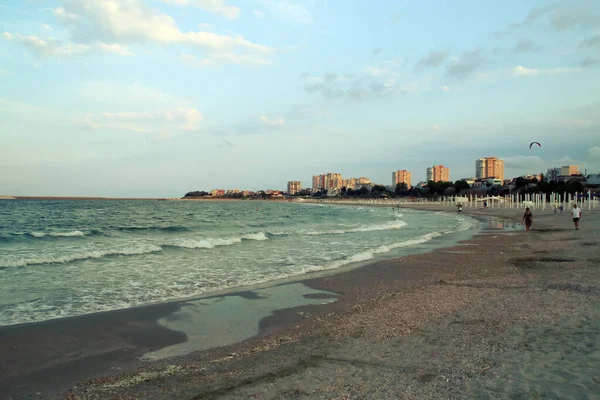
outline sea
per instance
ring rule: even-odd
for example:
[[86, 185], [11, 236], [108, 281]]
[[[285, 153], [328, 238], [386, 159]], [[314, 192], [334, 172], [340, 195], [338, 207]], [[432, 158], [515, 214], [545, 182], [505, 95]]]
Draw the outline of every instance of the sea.
[[235, 288], [268, 283], [317, 271], [334, 270], [377, 258], [394, 256], [396, 250], [419, 245], [441, 236], [471, 228], [476, 222], [467, 216], [384, 207], [256, 201], [200, 201], [34, 200], [0, 200], [0, 326], [28, 323], [195, 297]]

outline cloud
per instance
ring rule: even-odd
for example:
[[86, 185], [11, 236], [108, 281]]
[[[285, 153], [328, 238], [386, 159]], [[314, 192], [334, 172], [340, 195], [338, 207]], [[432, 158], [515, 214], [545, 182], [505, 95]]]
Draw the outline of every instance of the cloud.
[[450, 87], [446, 86], [442, 86], [442, 90], [448, 92], [446, 91], [450, 91]]
[[267, 53], [274, 50], [267, 46], [253, 43], [239, 35], [231, 36], [223, 35], [207, 32], [182, 32], [172, 17], [146, 6], [141, 0], [128, 0], [119, 2], [100, 0], [88, 0], [84, 2], [77, 0], [64, 0], [64, 7], [60, 7], [54, 10], [55, 15], [70, 31], [75, 41], [84, 43], [92, 41], [98, 41], [123, 44], [145, 42], [152, 42], [160, 44], [176, 45], [181, 44], [211, 49], [217, 51], [229, 51], [239, 48], [260, 53]]
[[108, 112], [97, 114], [89, 113], [75, 121], [80, 126], [91, 129], [125, 131], [157, 135], [163, 137], [168, 137], [180, 132], [197, 130], [199, 122], [204, 118], [198, 110], [190, 108], [179, 108], [160, 112]]
[[262, 125], [273, 127], [281, 127], [285, 125], [285, 121], [284, 119], [280, 117], [275, 117], [261, 116], [260, 115], [259, 120]]
[[551, 75], [557, 75], [567, 73], [576, 72], [580, 70], [577, 68], [560, 68], [542, 69], [528, 68], [521, 66], [517, 66], [512, 70], [513, 76], [532, 77], [544, 76]]
[[19, 34], [12, 34], [8, 32], [3, 32], [2, 37], [7, 40], [12, 41], [20, 44], [34, 53], [39, 56], [48, 56], [65, 57], [76, 56], [94, 53], [110, 53], [120, 55], [130, 56], [134, 54], [124, 46], [117, 44], [109, 44], [101, 42], [96, 42], [87, 44], [79, 43], [75, 43], [68, 41], [58, 41], [52, 38], [45, 39], [35, 36], [26, 36]]
[[448, 57], [449, 53], [445, 51], [432, 51], [419, 60], [415, 67], [418, 70], [422, 70], [428, 68], [433, 68], [441, 66]]
[[1, 69], [0, 70], [0, 78], [3, 77], [8, 76], [9, 74], [9, 72], [5, 70]]
[[46, 24], [42, 24], [41, 27], [42, 30], [47, 31], [48, 31], [48, 32], [53, 30], [54, 29], [50, 26]]
[[446, 68], [446, 75], [451, 78], [459, 80], [465, 79], [478, 70], [485, 60], [483, 53], [479, 48], [475, 50], [465, 52], [448, 64]]
[[579, 47], [582, 48], [587, 48], [596, 47], [600, 48], [600, 34], [584, 39], [580, 44]]
[[289, 0], [262, 0], [262, 3], [271, 13], [281, 17], [281, 18], [297, 22], [303, 24], [309, 24], [314, 22], [313, 18], [310, 12], [304, 7], [302, 5], [296, 4]]
[[211, 28], [210, 24], [206, 23], [200, 23], [199, 25], [198, 23], [198, 28], [203, 31], [209, 31]]
[[583, 60], [582, 61], [580, 65], [585, 68], [585, 67], [589, 67], [598, 64], [600, 61], [600, 60], [588, 57]]
[[600, 26], [600, 11], [595, 0], [565, 0], [560, 2], [534, 8], [527, 16], [523, 25], [530, 26], [544, 20], [553, 28], [557, 30], [582, 29], [592, 29]]
[[527, 39], [520, 39], [513, 49], [513, 53], [530, 53], [540, 51], [541, 47], [531, 40]]
[[304, 77], [304, 88], [307, 93], [320, 93], [325, 99], [346, 98], [359, 101], [392, 95], [398, 90], [395, 79], [391, 77], [369, 76], [371, 75], [359, 76], [348, 74], [327, 73], [320, 77], [308, 76]]
[[259, 18], [263, 18], [264, 17], [264, 13], [260, 11], [256, 10], [254, 10], [253, 12], [255, 16], [255, 17]]
[[600, 146], [595, 146], [588, 149], [589, 155], [594, 159], [600, 159]]
[[241, 12], [240, 8], [233, 6], [226, 5], [225, 0], [162, 0], [166, 3], [179, 6], [191, 6], [198, 7], [215, 14], [221, 15], [230, 19], [234, 19], [238, 18]]
[[270, 60], [259, 55], [253, 54], [237, 54], [229, 52], [213, 52], [206, 57], [200, 58], [190, 54], [184, 54], [179, 57], [186, 65], [196, 68], [200, 68], [213, 67], [225, 63], [231, 63], [239, 65], [252, 66], [262, 66], [271, 64]]

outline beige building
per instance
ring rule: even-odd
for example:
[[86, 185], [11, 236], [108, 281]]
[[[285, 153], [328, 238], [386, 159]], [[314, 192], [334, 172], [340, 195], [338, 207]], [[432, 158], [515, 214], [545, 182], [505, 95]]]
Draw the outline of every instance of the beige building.
[[426, 174], [427, 178], [427, 182], [432, 181], [437, 182], [441, 181], [445, 182], [449, 182], [450, 180], [449, 168], [442, 165], [435, 165], [435, 166], [427, 168], [427, 172]]
[[320, 181], [320, 176], [318, 175], [312, 177], [312, 189], [315, 190], [319, 189]]
[[368, 185], [372, 182], [371, 181], [369, 178], [365, 177], [359, 177], [357, 180], [357, 185]]
[[400, 183], [405, 183], [409, 189], [410, 187], [411, 189], [411, 173], [406, 170], [399, 170], [397, 171], [392, 173], [392, 186], [396, 188], [396, 185]]
[[350, 178], [348, 179], [343, 179], [342, 184], [342, 186], [347, 188], [348, 189], [355, 189], [357, 179], [355, 178]]
[[504, 180], [504, 161], [495, 157], [486, 157], [476, 160], [476, 178], [480, 179], [487, 178], [493, 178], [497, 179]]
[[299, 181], [289, 181], [287, 184], [287, 190], [288, 194], [293, 195], [300, 191], [301, 191], [301, 182]]
[[560, 167], [560, 176], [564, 176], [579, 175], [580, 173], [577, 165], [569, 165], [565, 166]]

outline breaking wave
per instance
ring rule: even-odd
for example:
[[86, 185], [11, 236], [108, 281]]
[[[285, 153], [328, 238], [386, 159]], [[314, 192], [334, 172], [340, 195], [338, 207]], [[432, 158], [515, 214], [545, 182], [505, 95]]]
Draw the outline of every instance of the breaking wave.
[[91, 251], [59, 256], [51, 256], [23, 259], [8, 262], [4, 264], [0, 264], [0, 269], [31, 266], [31, 265], [52, 264], [63, 264], [71, 262], [89, 259], [97, 259], [112, 256], [129, 256], [153, 253], [162, 251], [161, 246], [151, 245], [145, 245], [143, 246], [118, 249]]
[[221, 246], [227, 246], [239, 243], [245, 240], [263, 241], [268, 240], [268, 236], [264, 232], [260, 232], [229, 238], [201, 238], [197, 239], [193, 238], [181, 238], [163, 246], [168, 247], [175, 247], [193, 249], [209, 249]]

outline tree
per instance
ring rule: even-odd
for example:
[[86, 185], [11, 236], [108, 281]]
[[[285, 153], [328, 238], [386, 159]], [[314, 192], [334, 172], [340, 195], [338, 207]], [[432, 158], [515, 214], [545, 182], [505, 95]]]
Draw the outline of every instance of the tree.
[[457, 194], [461, 192], [462, 190], [466, 190], [470, 189], [470, 185], [468, 184], [466, 180], [462, 179], [464, 180], [457, 180], [454, 184], [454, 189], [455, 189]]
[[402, 182], [396, 184], [395, 191], [396, 194], [401, 194], [399, 193], [404, 192], [408, 190], [408, 187], [406, 183]]
[[386, 191], [386, 190], [385, 186], [380, 185], [376, 185], [372, 187], [372, 192], [381, 193]]
[[184, 197], [204, 197], [210, 194], [204, 191], [193, 191], [191, 192], [186, 193]]
[[369, 194], [370, 192], [368, 188], [364, 186], [362, 186], [357, 192], [357, 194], [361, 196], [365, 196]]
[[344, 196], [345, 196], [347, 192], [347, 188], [345, 186], [341, 188], [341, 195]]

